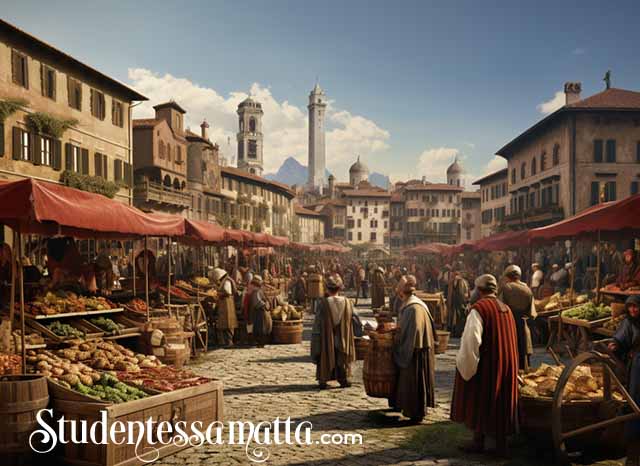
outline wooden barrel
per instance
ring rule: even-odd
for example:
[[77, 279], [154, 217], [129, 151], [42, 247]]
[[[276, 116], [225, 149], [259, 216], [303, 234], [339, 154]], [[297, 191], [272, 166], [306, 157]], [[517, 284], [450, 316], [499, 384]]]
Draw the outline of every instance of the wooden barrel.
[[303, 331], [303, 320], [280, 321], [274, 320], [272, 328], [272, 344], [298, 344], [302, 343]]
[[361, 337], [355, 337], [356, 360], [364, 360], [368, 351], [370, 339]]
[[396, 368], [393, 359], [393, 332], [387, 333], [370, 333], [371, 338], [366, 356], [364, 361], [363, 374], [363, 380], [366, 392], [368, 396], [380, 398], [388, 398], [392, 396], [395, 390], [396, 382]]
[[312, 299], [322, 298], [324, 295], [324, 284], [322, 275], [318, 274], [310, 274], [307, 280], [308, 286], [308, 297]]
[[0, 456], [3, 460], [3, 464], [18, 465], [36, 464], [34, 453], [29, 444], [29, 437], [32, 432], [39, 428], [36, 417], [38, 411], [47, 408], [49, 401], [47, 382], [45, 377], [33, 375], [11, 375], [0, 377], [0, 424]]
[[436, 336], [437, 340], [435, 350], [435, 354], [441, 354], [446, 352], [447, 350], [450, 337], [450, 332], [440, 330], [436, 330]]

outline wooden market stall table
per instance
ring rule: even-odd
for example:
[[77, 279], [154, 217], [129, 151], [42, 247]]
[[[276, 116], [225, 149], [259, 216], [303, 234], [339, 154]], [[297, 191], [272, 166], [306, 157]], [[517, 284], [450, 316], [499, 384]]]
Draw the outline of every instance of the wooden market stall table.
[[640, 296], [640, 290], [615, 290], [604, 288], [600, 288], [599, 293], [603, 295], [607, 295], [621, 298], [624, 300], [630, 296]]

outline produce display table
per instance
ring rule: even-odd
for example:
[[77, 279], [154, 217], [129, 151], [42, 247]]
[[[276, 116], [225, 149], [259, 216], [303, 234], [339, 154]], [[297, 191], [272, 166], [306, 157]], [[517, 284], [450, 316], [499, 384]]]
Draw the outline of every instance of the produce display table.
[[635, 296], [640, 295], [640, 290], [613, 290], [605, 288], [600, 288], [599, 291], [601, 294], [619, 297], [625, 299], [630, 296]]

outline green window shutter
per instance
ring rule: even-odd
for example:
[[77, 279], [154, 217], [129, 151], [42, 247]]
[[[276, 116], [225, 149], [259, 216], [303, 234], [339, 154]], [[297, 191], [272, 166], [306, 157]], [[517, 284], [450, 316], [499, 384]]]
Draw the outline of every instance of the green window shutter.
[[102, 176], [102, 157], [100, 153], [96, 152], [94, 154], [94, 175], [97, 176]]
[[602, 163], [603, 161], [603, 141], [601, 140], [594, 140], [594, 162], [597, 163]]
[[41, 137], [34, 133], [30, 133], [30, 146], [31, 158], [32, 162], [36, 165], [40, 165], [42, 163], [41, 144]]
[[81, 149], [81, 173], [85, 175], [89, 175], [89, 156], [88, 149]]
[[106, 154], [103, 154], [102, 157], [102, 162], [103, 166], [102, 175], [105, 180], [108, 180], [108, 159]]
[[52, 144], [53, 158], [52, 168], [55, 170], [61, 170], [62, 148], [61, 140], [55, 139]]
[[13, 132], [13, 160], [21, 160], [21, 155], [22, 145], [21, 141], [22, 135], [22, 130], [18, 127], [13, 127], [12, 134]]
[[115, 159], [117, 160], [114, 160], [114, 181], [120, 181], [122, 178], [122, 162], [123, 161]]
[[599, 202], [599, 182], [595, 181], [591, 183], [591, 190], [590, 203], [592, 206], [598, 204]]
[[65, 170], [73, 171], [73, 145], [69, 143], [65, 143]]

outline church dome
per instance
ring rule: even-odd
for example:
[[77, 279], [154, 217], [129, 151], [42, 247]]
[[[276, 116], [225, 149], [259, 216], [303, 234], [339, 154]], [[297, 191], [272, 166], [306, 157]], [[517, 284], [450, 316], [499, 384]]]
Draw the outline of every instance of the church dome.
[[252, 99], [253, 98], [249, 95], [246, 99], [241, 102], [238, 106], [238, 108], [249, 107], [257, 108], [261, 108], [261, 104]]
[[456, 158], [452, 164], [447, 168], [447, 175], [450, 175], [461, 174], [463, 170], [462, 171], [462, 166], [458, 163], [457, 156]]
[[360, 158], [358, 157], [357, 161], [350, 167], [349, 172], [352, 173], [368, 173], [368, 168], [364, 163], [360, 162]]

